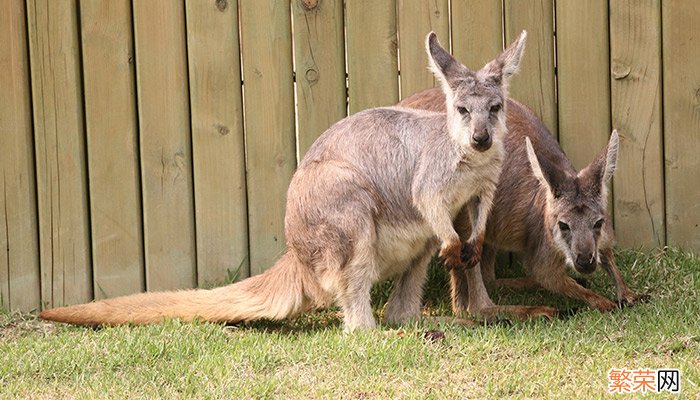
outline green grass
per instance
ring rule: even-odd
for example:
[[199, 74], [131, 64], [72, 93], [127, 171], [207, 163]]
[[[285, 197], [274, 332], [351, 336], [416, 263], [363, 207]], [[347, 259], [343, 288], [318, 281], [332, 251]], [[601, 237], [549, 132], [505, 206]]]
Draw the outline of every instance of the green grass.
[[[632, 289], [651, 294], [653, 302], [605, 314], [585, 308], [566, 320], [518, 322], [510, 324], [477, 325], [472, 327], [426, 322], [344, 335], [341, 316], [335, 309], [313, 313], [285, 322], [266, 321], [232, 326], [172, 321], [156, 326], [107, 328], [95, 330], [45, 323], [30, 315], [0, 314], [0, 398], [298, 398], [302, 399], [323, 398], [381, 399], [390, 398], [607, 398], [607, 371], [611, 368], [679, 368], [682, 372], [682, 394], [650, 395], [654, 398], [700, 398], [700, 259], [675, 250], [652, 255], [628, 251], [618, 253], [619, 265]], [[433, 267], [426, 293], [426, 314], [449, 314], [449, 298], [444, 271]], [[506, 290], [493, 294], [500, 304], [548, 304], [566, 308], [582, 304], [540, 291], [517, 294]], [[591, 280], [592, 289], [613, 297], [613, 288], [606, 276], [598, 271]], [[390, 286], [383, 283], [374, 290], [379, 315]], [[426, 330], [444, 331], [444, 338], [433, 341], [424, 339]]]

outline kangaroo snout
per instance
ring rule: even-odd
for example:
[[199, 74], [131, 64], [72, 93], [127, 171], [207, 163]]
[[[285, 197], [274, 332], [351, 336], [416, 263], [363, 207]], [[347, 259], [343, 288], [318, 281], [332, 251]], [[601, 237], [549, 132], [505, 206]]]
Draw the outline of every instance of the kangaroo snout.
[[587, 274], [591, 273], [595, 271], [597, 262], [595, 257], [593, 253], [579, 253], [576, 258], [575, 267], [578, 272]]
[[478, 151], [482, 152], [487, 150], [491, 147], [492, 143], [492, 138], [488, 131], [486, 130], [480, 132], [472, 134], [472, 147]]

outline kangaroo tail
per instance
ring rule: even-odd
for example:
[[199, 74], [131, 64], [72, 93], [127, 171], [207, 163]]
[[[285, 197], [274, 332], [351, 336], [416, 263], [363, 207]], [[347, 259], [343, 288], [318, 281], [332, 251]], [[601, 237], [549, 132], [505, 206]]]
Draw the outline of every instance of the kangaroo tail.
[[288, 252], [270, 269], [261, 274], [230, 285], [209, 290], [188, 290], [169, 292], [157, 292], [136, 294], [84, 304], [46, 310], [39, 313], [42, 319], [81, 325], [117, 325], [130, 323], [137, 324], [159, 323], [166, 318], [178, 318], [184, 320], [198, 319], [215, 322], [233, 322], [265, 318], [272, 319], [283, 319], [322, 305], [325, 297], [310, 269], [298, 260], [296, 256]]

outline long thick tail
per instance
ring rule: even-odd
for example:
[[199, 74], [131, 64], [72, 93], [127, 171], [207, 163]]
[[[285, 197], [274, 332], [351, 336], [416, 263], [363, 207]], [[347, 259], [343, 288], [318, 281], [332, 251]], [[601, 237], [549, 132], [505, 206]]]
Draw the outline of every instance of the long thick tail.
[[40, 316], [43, 319], [81, 325], [116, 325], [129, 323], [138, 324], [159, 323], [165, 318], [178, 318], [184, 320], [198, 319], [215, 322], [233, 322], [265, 318], [272, 319], [283, 319], [321, 305], [324, 297], [316, 280], [309, 269], [305, 266], [291, 253], [287, 253], [271, 268], [264, 273], [227, 286], [208, 290], [186, 290], [182, 291], [145, 293], [120, 297], [84, 304], [41, 311]]

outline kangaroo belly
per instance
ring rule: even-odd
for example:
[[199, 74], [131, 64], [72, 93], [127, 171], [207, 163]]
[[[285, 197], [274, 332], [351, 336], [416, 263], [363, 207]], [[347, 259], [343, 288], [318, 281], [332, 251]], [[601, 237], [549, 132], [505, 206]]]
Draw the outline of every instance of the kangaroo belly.
[[376, 249], [378, 261], [378, 270], [379, 280], [383, 280], [395, 275], [401, 273], [411, 266], [414, 260], [424, 254], [426, 250], [426, 246], [435, 242], [435, 238], [431, 228], [424, 222], [415, 221], [415, 222], [399, 224], [391, 224], [387, 223], [381, 224], [377, 227], [377, 245]]

